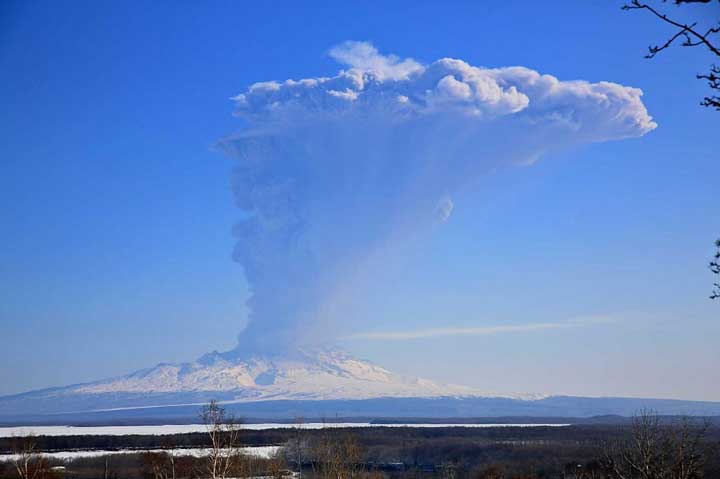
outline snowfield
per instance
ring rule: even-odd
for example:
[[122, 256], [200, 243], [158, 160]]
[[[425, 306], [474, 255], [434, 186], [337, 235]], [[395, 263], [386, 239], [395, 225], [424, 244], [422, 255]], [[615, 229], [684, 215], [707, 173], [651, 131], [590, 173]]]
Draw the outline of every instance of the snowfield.
[[[152, 452], [156, 453], [163, 452], [171, 454], [176, 457], [183, 456], [204, 457], [208, 455], [211, 450], [207, 448], [177, 448], [173, 449], [132, 449], [110, 450], [58, 451], [60, 452], [42, 452], [43, 457], [61, 460], [72, 460], [80, 458], [88, 458], [109, 455], [136, 454], [141, 453]], [[252, 447], [244, 447], [240, 448], [241, 453], [260, 458], [269, 458], [276, 454], [281, 448], [281, 446], [256, 446]], [[0, 454], [0, 462], [5, 462], [17, 459], [20, 456], [12, 454]]]
[[[438, 384], [425, 379], [398, 375], [372, 363], [355, 358], [341, 350], [321, 348], [288, 352], [286, 356], [265, 356], [245, 353], [235, 350], [224, 353], [210, 352], [192, 363], [172, 364], [162, 364], [124, 376], [71, 387], [64, 390], [64, 394], [91, 395], [125, 393], [174, 393], [206, 391], [232, 393], [236, 396], [234, 402], [247, 402], [268, 399], [363, 399], [383, 397], [413, 397], [478, 396], [499, 397], [503, 395], [458, 385]], [[507, 395], [503, 397], [526, 399], [540, 399], [543, 395]]]
[[[28, 435], [49, 436], [109, 435], [113, 436], [130, 435], [163, 435], [202, 432], [206, 432], [206, 426], [202, 424], [189, 424], [185, 425], [157, 425], [135, 426], [91, 426], [87, 427], [69, 426], [34, 426], [0, 427], [0, 437], [24, 436]], [[339, 428], [362, 427], [405, 427], [428, 428], [454, 427], [475, 428], [502, 427], [558, 427], [569, 426], [569, 424], [489, 424], [421, 423], [417, 424], [409, 423], [376, 424], [372, 423], [304, 423], [299, 425], [292, 423], [259, 423], [255, 424], [242, 424], [240, 428], [248, 430], [261, 430], [278, 428], [286, 429], [299, 427], [303, 429]]]
[[147, 408], [187, 407], [201, 406], [213, 398], [224, 404], [241, 404], [251, 408], [258, 402], [277, 401], [309, 401], [426, 398], [439, 399], [504, 398], [530, 403], [548, 397], [541, 394], [522, 394], [508, 395], [459, 385], [441, 384], [424, 379], [396, 374], [370, 362], [355, 358], [345, 352], [329, 347], [319, 347], [268, 354], [261, 354], [237, 349], [222, 353], [214, 352], [206, 354], [192, 362], [175, 364], [164, 363], [126, 375], [87, 383], [47, 389], [0, 397], [0, 417], [6, 419], [51, 414], [96, 414], [127, 411], [128, 416]]

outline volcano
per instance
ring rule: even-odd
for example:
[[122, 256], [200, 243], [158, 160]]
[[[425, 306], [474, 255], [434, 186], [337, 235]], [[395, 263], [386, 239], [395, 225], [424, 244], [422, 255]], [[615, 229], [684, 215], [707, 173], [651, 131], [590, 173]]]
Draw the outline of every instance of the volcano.
[[503, 395], [462, 386], [441, 384], [425, 379], [403, 376], [334, 348], [307, 348], [281, 354], [260, 354], [239, 350], [207, 353], [193, 362], [173, 364], [164, 363], [126, 375], [103, 380], [0, 397], [0, 420], [14, 422], [26, 420], [49, 422], [70, 422], [151, 419], [155, 421], [196, 420], [199, 407], [213, 398], [243, 417], [265, 418], [322, 417], [331, 415], [349, 417], [485, 417], [497, 416], [584, 417], [609, 414], [630, 415], [642, 408], [651, 408], [663, 414], [720, 415], [720, 402], [625, 398], [590, 398], [533, 394]]
[[66, 391], [70, 394], [103, 394], [136, 393], [168, 394], [173, 393], [223, 393], [227, 401], [252, 401], [274, 399], [298, 400], [363, 399], [383, 397], [426, 397], [483, 395], [478, 391], [462, 386], [437, 384], [429, 380], [400, 376], [370, 362], [358, 359], [338, 349], [319, 348], [298, 350], [291, 353], [269, 355], [247, 354], [237, 350], [222, 353], [214, 352], [204, 355], [195, 362], [178, 364], [162, 364], [124, 376], [76, 386]]
[[463, 386], [438, 384], [428, 380], [398, 375], [368, 361], [358, 359], [341, 350], [332, 348], [308, 348], [282, 353], [264, 354], [250, 353], [237, 349], [225, 352], [214, 352], [206, 354], [192, 362], [172, 364], [164, 363], [126, 375], [93, 382], [29, 392], [0, 398], [0, 417], [10, 414], [53, 414], [99, 412], [111, 410], [201, 404], [213, 398], [230, 404], [275, 400], [301, 401], [314, 400], [360, 400], [376, 398], [406, 398], [487, 395], [479, 391]]

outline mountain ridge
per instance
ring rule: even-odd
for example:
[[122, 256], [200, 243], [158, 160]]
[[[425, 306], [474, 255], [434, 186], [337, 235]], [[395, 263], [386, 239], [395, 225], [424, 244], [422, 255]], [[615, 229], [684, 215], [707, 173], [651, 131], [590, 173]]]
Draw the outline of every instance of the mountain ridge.
[[[439, 384], [425, 379], [398, 375], [369, 361], [358, 359], [339, 349], [327, 347], [297, 348], [282, 354], [260, 354], [239, 349], [223, 352], [214, 351], [203, 355], [194, 361], [178, 363], [165, 362], [124, 375], [88, 382], [59, 387], [48, 388], [0, 397], [0, 410], [7, 412], [53, 414], [192, 405], [215, 399], [228, 403], [254, 402], [272, 400], [346, 400], [421, 397], [429, 398], [450, 397], [478, 397], [482, 396], [526, 398], [522, 396], [507, 396], [484, 392], [464, 386]], [[531, 400], [539, 396], [526, 396]]]
[[381, 397], [432, 397], [455, 396], [486, 396], [537, 399], [540, 395], [506, 395], [486, 392], [464, 386], [441, 384], [425, 379], [398, 375], [369, 361], [356, 358], [341, 350], [328, 348], [299, 349], [283, 355], [262, 355], [233, 350], [223, 353], [215, 352], [207, 353], [193, 362], [173, 363], [161, 363], [153, 367], [139, 370], [126, 375], [70, 386], [73, 392], [89, 394], [106, 393], [153, 393], [220, 392], [234, 393], [238, 401], [245, 400], [250, 401], [270, 398], [295, 399], [365, 399]]
[[212, 399], [218, 400], [245, 417], [280, 417], [336, 415], [385, 417], [392, 416], [459, 417], [484, 416], [520, 416], [587, 417], [604, 414], [628, 415], [642, 408], [651, 408], [662, 414], [720, 415], [720, 402], [630, 398], [590, 398], [533, 394], [503, 395], [462, 386], [439, 384], [426, 379], [401, 376], [368, 361], [358, 359], [341, 350], [330, 348], [307, 348], [281, 354], [258, 354], [251, 351], [234, 350], [208, 353], [191, 362], [164, 363], [124, 375], [96, 381], [33, 391], [0, 397], [0, 418], [37, 417], [147, 417], [191, 417], [200, 405]]

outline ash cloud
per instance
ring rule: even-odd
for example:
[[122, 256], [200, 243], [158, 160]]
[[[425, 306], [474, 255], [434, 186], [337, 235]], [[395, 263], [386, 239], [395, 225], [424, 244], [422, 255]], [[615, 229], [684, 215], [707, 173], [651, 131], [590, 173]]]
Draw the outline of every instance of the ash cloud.
[[245, 121], [245, 129], [221, 142], [222, 149], [237, 160], [232, 182], [237, 205], [245, 212], [245, 219], [233, 230], [237, 240], [234, 257], [242, 265], [251, 288], [249, 325], [241, 335], [239, 348], [270, 351], [308, 340], [304, 333], [344, 320], [335, 300], [360, 275], [373, 275], [368, 266], [374, 254], [452, 219], [453, 196], [496, 168], [530, 165], [547, 153], [579, 145], [641, 136], [657, 127], [641, 101], [642, 90], [608, 82], [563, 81], [524, 67], [478, 68], [458, 59], [444, 58], [424, 66], [415, 60], [383, 55], [368, 42], [347, 42], [331, 49], [328, 54], [345, 67], [334, 76], [256, 83], [235, 98], [237, 116]]

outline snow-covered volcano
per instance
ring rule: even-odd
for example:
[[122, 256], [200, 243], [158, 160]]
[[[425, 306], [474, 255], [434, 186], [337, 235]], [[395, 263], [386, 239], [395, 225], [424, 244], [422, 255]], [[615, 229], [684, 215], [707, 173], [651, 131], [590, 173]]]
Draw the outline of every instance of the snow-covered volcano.
[[364, 400], [382, 398], [425, 398], [494, 396], [463, 386], [438, 384], [428, 380], [401, 376], [369, 362], [355, 358], [340, 350], [329, 348], [306, 348], [280, 354], [258, 354], [238, 349], [222, 353], [215, 352], [207, 354], [192, 362], [173, 364], [164, 363], [126, 375], [93, 382], [29, 392], [0, 398], [0, 415], [52, 414], [199, 405], [213, 398], [229, 404], [258, 403], [266, 401], [297, 401]]
[[224, 397], [233, 396], [235, 402], [274, 399], [365, 399], [383, 397], [427, 397], [488, 395], [464, 386], [438, 384], [428, 380], [402, 376], [367, 361], [358, 359], [340, 350], [327, 348], [312, 348], [299, 350], [279, 356], [248, 354], [235, 350], [224, 353], [213, 352], [205, 355], [193, 362], [177, 364], [162, 364], [124, 376], [71, 387], [65, 392], [73, 394], [222, 392]]
[[503, 416], [578, 417], [613, 414], [630, 415], [643, 408], [650, 408], [665, 414], [720, 414], [720, 403], [653, 399], [617, 398], [591, 398], [560, 396], [494, 394], [462, 386], [438, 384], [424, 379], [404, 377], [335, 349], [314, 348], [273, 355], [248, 353], [238, 349], [223, 353], [214, 352], [188, 363], [162, 364], [123, 376], [93, 382], [0, 397], [0, 420], [13, 422], [38, 421], [62, 423], [137, 420], [166, 421], [197, 420], [198, 407], [211, 399], [221, 401], [242, 417], [275, 418], [343, 416], [348, 417], [476, 417]]

